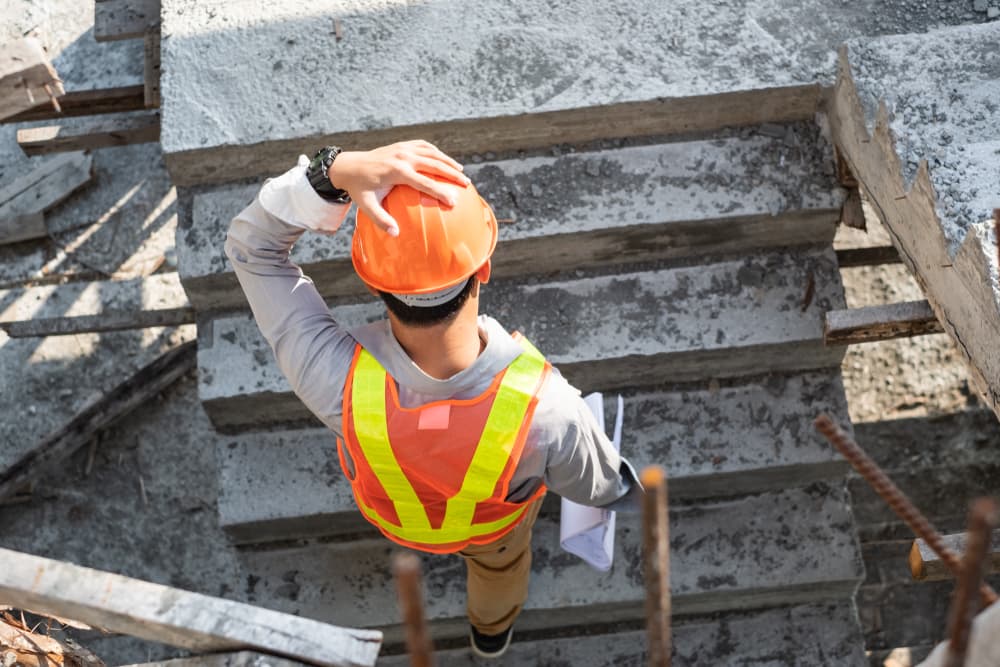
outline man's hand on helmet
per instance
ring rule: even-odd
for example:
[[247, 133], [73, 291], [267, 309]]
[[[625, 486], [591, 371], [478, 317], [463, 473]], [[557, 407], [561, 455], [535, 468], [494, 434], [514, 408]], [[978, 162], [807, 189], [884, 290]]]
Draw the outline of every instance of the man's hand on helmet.
[[397, 143], [367, 151], [345, 151], [339, 154], [329, 169], [330, 182], [337, 188], [346, 190], [356, 204], [380, 227], [392, 236], [400, 234], [398, 224], [382, 205], [382, 201], [395, 185], [408, 185], [450, 206], [455, 205], [448, 190], [430, 176], [436, 176], [464, 186], [470, 181], [462, 172], [463, 166], [428, 142], [420, 140]]

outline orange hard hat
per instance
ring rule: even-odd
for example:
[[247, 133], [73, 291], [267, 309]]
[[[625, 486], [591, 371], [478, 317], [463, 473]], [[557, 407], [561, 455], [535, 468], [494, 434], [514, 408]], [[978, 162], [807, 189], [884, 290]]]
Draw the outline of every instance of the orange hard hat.
[[365, 283], [378, 290], [395, 294], [426, 294], [457, 285], [476, 273], [489, 259], [495, 248], [498, 236], [497, 222], [493, 211], [472, 185], [462, 186], [440, 178], [435, 179], [453, 189], [455, 207], [448, 208], [437, 200], [410, 187], [401, 185], [393, 188], [381, 203], [399, 224], [399, 235], [394, 237], [382, 230], [365, 214], [359, 210], [352, 245], [352, 263], [358, 275]]

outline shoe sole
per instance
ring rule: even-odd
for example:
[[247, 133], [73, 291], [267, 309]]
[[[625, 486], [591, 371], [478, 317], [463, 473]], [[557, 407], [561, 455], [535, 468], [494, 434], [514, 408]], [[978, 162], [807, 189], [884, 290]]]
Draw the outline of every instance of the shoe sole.
[[470, 629], [470, 646], [473, 653], [480, 658], [489, 659], [493, 659], [501, 657], [508, 649], [511, 643], [513, 633], [512, 629], [508, 634], [507, 639], [503, 647], [492, 653], [488, 653], [478, 648]]

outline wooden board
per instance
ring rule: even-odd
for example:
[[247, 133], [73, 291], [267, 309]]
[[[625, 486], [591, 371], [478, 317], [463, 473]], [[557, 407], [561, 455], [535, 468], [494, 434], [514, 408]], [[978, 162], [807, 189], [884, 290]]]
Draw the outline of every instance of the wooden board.
[[116, 632], [200, 652], [232, 651], [247, 648], [324, 666], [368, 667], [374, 665], [381, 645], [382, 632], [344, 628], [297, 616], [174, 588], [6, 549], [0, 549], [0, 598], [12, 605], [69, 618]]
[[141, 37], [148, 32], [159, 30], [160, 18], [160, 0], [105, 0], [95, 3], [94, 37], [96, 41], [111, 41]]
[[[919, 581], [930, 581], [954, 578], [954, 574], [928, 545], [921, 539], [915, 539], [912, 545], [909, 557], [909, 563], [913, 579]], [[986, 561], [987, 573], [1000, 573], [1000, 529], [992, 531], [991, 548]], [[946, 546], [953, 551], [960, 554], [964, 553], [967, 539], [966, 532], [942, 536]]]
[[17, 130], [17, 142], [25, 153], [32, 156], [59, 152], [85, 150], [158, 141], [160, 133], [160, 121], [158, 113], [122, 118], [98, 118], [70, 125], [59, 125], [21, 129]]
[[40, 100], [38, 105], [9, 117], [0, 119], [0, 124], [81, 116], [141, 110], [145, 107], [145, 85], [134, 85], [121, 87], [67, 92], [59, 98], [60, 110], [54, 109], [50, 102]]
[[845, 268], [900, 263], [902, 261], [895, 246], [879, 246], [860, 248], [847, 248], [835, 250], [839, 266]]
[[906, 302], [850, 309], [829, 311], [825, 314], [824, 341], [826, 345], [842, 345], [874, 342], [944, 332], [927, 300]]
[[146, 108], [159, 108], [161, 104], [160, 92], [161, 48], [161, 38], [160, 31], [145, 34], [144, 41], [144, 103]]
[[40, 43], [33, 38], [24, 38], [3, 46], [0, 50], [0, 120], [44, 103], [51, 104], [51, 98], [62, 95], [64, 90], [55, 70], [52, 66]]
[[[26, 485], [42, 476], [54, 465], [88, 443], [95, 434], [114, 423], [170, 385], [176, 380], [195, 367], [196, 344], [193, 340], [171, 349], [86, 406], [65, 425], [41, 440], [5, 470], [0, 470], [0, 499], [11, 497]], [[30, 605], [20, 605], [0, 596], [5, 603], [36, 609]], [[44, 612], [61, 613], [54, 610], [36, 608]]]
[[152, 327], [177, 326], [196, 323], [195, 311], [191, 307], [142, 311], [115, 311], [86, 316], [47, 318], [36, 318], [31, 320], [0, 322], [0, 329], [4, 330], [11, 338], [36, 337], [138, 329]]
[[0, 189], [0, 245], [47, 236], [43, 212], [51, 208], [91, 181], [93, 177], [92, 156], [81, 152], [63, 154], [43, 161], [30, 171]]
[[996, 247], [989, 242], [987, 231], [983, 225], [971, 227], [958, 251], [952, 254], [944, 237], [937, 211], [935, 194], [926, 161], [921, 161], [911, 186], [907, 188], [901, 160], [895, 149], [895, 138], [890, 129], [889, 113], [884, 101], [879, 106], [874, 129], [869, 133], [865, 115], [851, 71], [846, 48], [841, 48], [837, 83], [828, 96], [827, 107], [834, 142], [884, 224], [903, 261], [922, 289], [939, 322], [954, 341], [967, 364], [972, 382], [988, 406], [1000, 416], [1000, 313], [1000, 306], [991, 286], [990, 262], [996, 262]]

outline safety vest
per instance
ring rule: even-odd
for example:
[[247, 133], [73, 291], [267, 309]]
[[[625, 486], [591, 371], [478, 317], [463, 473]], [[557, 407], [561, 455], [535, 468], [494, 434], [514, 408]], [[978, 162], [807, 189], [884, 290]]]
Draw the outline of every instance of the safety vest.
[[[518, 503], [506, 502], [510, 482], [522, 454], [538, 396], [552, 368], [538, 350], [519, 334], [513, 334], [524, 351], [495, 378], [487, 390], [473, 399], [435, 401], [413, 409], [401, 407], [395, 382], [369, 352], [357, 345], [344, 391], [343, 438], [337, 441], [341, 466], [350, 481], [355, 500], [363, 516], [391, 540], [408, 547], [436, 553], [452, 553], [472, 544], [490, 543], [514, 528], [529, 504], [546, 492], [543, 484], [531, 497]], [[352, 465], [345, 461], [345, 448]]]

